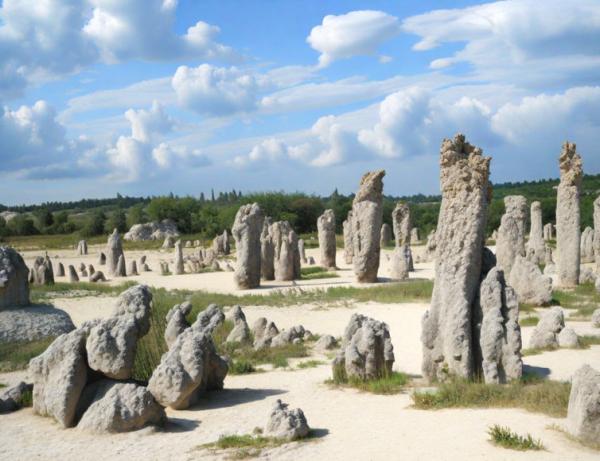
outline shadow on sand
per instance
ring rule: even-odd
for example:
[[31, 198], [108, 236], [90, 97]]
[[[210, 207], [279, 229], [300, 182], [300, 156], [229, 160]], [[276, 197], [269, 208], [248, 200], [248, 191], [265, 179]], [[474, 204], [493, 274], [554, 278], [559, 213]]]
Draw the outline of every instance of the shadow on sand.
[[289, 391], [281, 389], [258, 389], [242, 388], [240, 389], [226, 389], [216, 392], [208, 392], [190, 409], [195, 410], [201, 410], [225, 408], [241, 404], [265, 399], [272, 396], [283, 394]]
[[551, 371], [550, 368], [533, 366], [524, 364], [523, 367], [523, 374], [534, 374], [542, 378], [546, 378], [550, 375]]

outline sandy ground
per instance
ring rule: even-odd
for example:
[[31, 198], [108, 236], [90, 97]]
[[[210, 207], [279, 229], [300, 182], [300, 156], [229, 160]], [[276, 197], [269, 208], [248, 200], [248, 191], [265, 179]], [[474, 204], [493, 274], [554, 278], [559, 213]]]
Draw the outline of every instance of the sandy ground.
[[[317, 437], [313, 440], [263, 451], [262, 459], [378, 460], [383, 459], [429, 460], [503, 460], [524, 459], [557, 460], [598, 460], [600, 454], [577, 444], [550, 426], [564, 424], [564, 420], [513, 409], [423, 411], [412, 409], [410, 395], [378, 396], [347, 389], [330, 388], [323, 382], [332, 375], [327, 357], [317, 355], [323, 364], [316, 368], [281, 370], [226, 378], [224, 392], [211, 393], [196, 407], [183, 411], [168, 410], [170, 424], [163, 430], [146, 429], [132, 433], [106, 436], [93, 436], [74, 429], [62, 430], [52, 420], [34, 415], [30, 409], [2, 416], [0, 427], [0, 460], [98, 460], [102, 459], [187, 460], [219, 458], [223, 456], [198, 448], [201, 444], [215, 441], [223, 434], [245, 434], [265, 425], [271, 405], [278, 398], [303, 409]], [[421, 361], [420, 331], [421, 318], [428, 305], [419, 303], [383, 304], [370, 302], [328, 306], [310, 304], [286, 307], [246, 307], [245, 311], [249, 323], [262, 316], [274, 321], [281, 329], [301, 324], [315, 333], [341, 335], [352, 313], [358, 312], [388, 322], [396, 356], [395, 370], [420, 375]], [[585, 362], [600, 369], [600, 345], [586, 350], [561, 350], [523, 358], [526, 366], [553, 379], [566, 380]], [[233, 292], [232, 273], [220, 273], [161, 277], [155, 274], [147, 274], [133, 279], [156, 286]], [[515, 452], [492, 446], [488, 441], [487, 428], [494, 424], [505, 425], [518, 432], [540, 437], [548, 450], [541, 452]], [[77, 326], [89, 318], [110, 316], [114, 297], [62, 298], [53, 300], [56, 306], [69, 312]], [[589, 322], [567, 322], [580, 334], [600, 334]], [[63, 263], [96, 262], [95, 254], [83, 259], [63, 251], [59, 256]], [[0, 374], [0, 382], [12, 384], [26, 377], [26, 372]], [[352, 276], [341, 263], [342, 277], [334, 279], [336, 284], [352, 285]], [[433, 269], [430, 265], [417, 265], [417, 276], [430, 278]], [[527, 346], [533, 327], [523, 328], [523, 344]], [[157, 264], [161, 255], [149, 255], [150, 264]], [[387, 262], [384, 256], [381, 274], [386, 274]], [[313, 281], [330, 285], [331, 281]], [[273, 288], [258, 291], [267, 292]]]

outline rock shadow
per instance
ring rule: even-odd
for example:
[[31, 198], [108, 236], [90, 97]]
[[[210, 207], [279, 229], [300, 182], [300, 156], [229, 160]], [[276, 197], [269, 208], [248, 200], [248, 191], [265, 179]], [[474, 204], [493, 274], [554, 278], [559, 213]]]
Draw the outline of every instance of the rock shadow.
[[281, 389], [258, 389], [242, 388], [240, 389], [226, 389], [219, 391], [209, 392], [203, 395], [200, 399], [191, 409], [196, 410], [200, 410], [226, 408], [241, 404], [265, 399], [272, 396], [283, 394], [289, 391]]

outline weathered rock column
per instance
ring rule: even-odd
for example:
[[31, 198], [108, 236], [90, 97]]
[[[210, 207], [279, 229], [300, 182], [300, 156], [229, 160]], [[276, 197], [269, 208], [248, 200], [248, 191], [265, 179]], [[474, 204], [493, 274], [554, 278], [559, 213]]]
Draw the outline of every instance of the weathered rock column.
[[120, 257], [123, 253], [121, 238], [116, 228], [113, 232], [108, 238], [107, 245], [106, 249], [107, 261], [106, 260], [108, 274], [115, 277], [117, 270], [117, 265]]
[[275, 280], [282, 281], [288, 281], [300, 278], [300, 257], [297, 242], [297, 236], [287, 221], [279, 221], [272, 224], [270, 232], [272, 236], [274, 245], [274, 264]]
[[392, 213], [392, 219], [395, 238], [395, 249], [392, 258], [391, 277], [395, 279], [402, 280], [408, 278], [412, 258], [410, 249], [411, 231], [410, 209], [407, 203], [398, 202]]
[[30, 300], [29, 296], [30, 292], [28, 278], [29, 272], [22, 257], [16, 250], [4, 246], [0, 246], [0, 309], [25, 306], [30, 305]]
[[321, 259], [320, 263], [323, 268], [330, 269], [336, 269], [336, 246], [335, 223], [335, 216], [333, 210], [328, 209], [320, 216], [317, 221], [318, 237]]
[[381, 228], [380, 241], [380, 247], [383, 248], [391, 244], [392, 238], [392, 231], [390, 227], [387, 223], [383, 223]]
[[264, 216], [258, 204], [254, 204], [241, 206], [236, 215], [232, 229], [232, 233], [236, 243], [236, 253], [237, 259], [236, 268], [234, 276], [238, 288], [243, 289], [255, 288], [260, 286], [261, 266], [261, 242], [260, 238], [264, 220]]
[[380, 235], [383, 213], [383, 184], [382, 179], [385, 175], [384, 169], [373, 172], [368, 172], [362, 177], [359, 190], [354, 198], [352, 210], [353, 256], [354, 272], [359, 283], [372, 283], [377, 281], [377, 274], [379, 266], [380, 250]]
[[596, 274], [600, 277], [600, 195], [594, 202], [594, 209], [593, 213], [594, 225], [594, 247], [596, 270]]
[[545, 259], [545, 247], [542, 224], [542, 213], [541, 204], [538, 200], [531, 203], [530, 214], [530, 222], [531, 220], [530, 229], [529, 240], [527, 244], [527, 255], [530, 260], [536, 264], [544, 263]]
[[343, 223], [343, 229], [344, 251], [344, 259], [347, 264], [352, 264], [353, 260], [353, 245], [352, 222], [352, 211], [348, 211], [347, 219]]
[[175, 244], [175, 263], [174, 272], [177, 276], [178, 275], [184, 274], [184, 266], [183, 253], [182, 244], [181, 240], [177, 240]]
[[583, 231], [581, 234], [580, 247], [580, 263], [591, 263], [595, 261], [594, 254], [594, 229], [588, 226]]
[[272, 234], [270, 229], [272, 222], [270, 217], [266, 217], [264, 221], [261, 236], [261, 277], [265, 280], [275, 280], [274, 265], [274, 244]]
[[482, 255], [484, 247], [487, 209], [491, 196], [489, 177], [490, 158], [482, 156], [481, 149], [466, 143], [464, 135], [458, 134], [452, 140], [444, 139], [440, 155], [442, 199], [436, 234], [435, 278], [431, 306], [424, 316], [422, 324], [423, 364], [423, 376], [430, 380], [444, 379], [448, 374], [466, 378], [472, 377], [474, 370], [472, 335], [473, 309], [478, 295], [482, 266]]
[[543, 228], [543, 232], [544, 240], [547, 241], [554, 239], [554, 226], [550, 223], [546, 223]]
[[574, 143], [565, 142], [559, 158], [560, 178], [557, 194], [556, 224], [558, 286], [575, 286], [579, 284], [580, 262], [580, 241], [581, 237], [580, 222], [580, 190], [583, 171], [581, 158], [576, 151], [576, 147]]
[[525, 223], [527, 216], [527, 202], [525, 197], [521, 196], [508, 196], [504, 198], [505, 208], [505, 212], [501, 219], [501, 223], [498, 232], [498, 236], [496, 242], [496, 250], [497, 264], [498, 268], [503, 270], [507, 277], [509, 275], [517, 255], [524, 257], [526, 256], [525, 247]]

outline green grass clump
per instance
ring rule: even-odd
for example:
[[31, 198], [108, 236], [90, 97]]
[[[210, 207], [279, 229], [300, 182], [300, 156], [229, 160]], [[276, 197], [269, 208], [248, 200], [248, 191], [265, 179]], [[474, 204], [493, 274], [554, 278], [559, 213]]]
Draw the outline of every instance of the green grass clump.
[[523, 451], [528, 450], [543, 450], [544, 446], [539, 439], [535, 439], [529, 434], [522, 436], [510, 430], [510, 428], [497, 425], [493, 425], [488, 429], [488, 433], [490, 436], [493, 443], [504, 448]]
[[357, 378], [347, 376], [344, 367], [339, 365], [333, 367], [333, 378], [325, 382], [328, 384], [343, 387], [351, 387], [366, 392], [385, 395], [401, 393], [410, 380], [408, 375], [404, 373], [392, 371], [379, 378], [364, 380]]
[[302, 369], [315, 368], [323, 364], [323, 362], [318, 360], [307, 360], [309, 361], [304, 361], [297, 364], [296, 366], [298, 369]]
[[229, 373], [233, 375], [238, 375], [254, 373], [258, 371], [254, 365], [248, 360], [240, 359], [242, 360], [235, 360], [230, 363], [229, 368]]
[[532, 326], [536, 326], [539, 322], [539, 317], [535, 316], [529, 316], [523, 318], [519, 320], [519, 323], [521, 327]]
[[329, 278], [335, 278], [340, 276], [334, 272], [328, 272], [325, 268], [318, 266], [311, 267], [306, 267], [301, 269], [301, 280], [309, 280]]
[[215, 442], [202, 445], [198, 448], [205, 448], [213, 451], [218, 450], [227, 450], [232, 451], [230, 459], [246, 459], [260, 456], [263, 449], [268, 448], [272, 448], [280, 446], [288, 442], [285, 440], [272, 437], [267, 437], [260, 435], [230, 435], [226, 436], [222, 436]]
[[569, 383], [525, 377], [524, 379], [503, 385], [495, 384], [487, 384], [459, 379], [454, 379], [440, 384], [436, 390], [431, 392], [416, 392], [412, 394], [412, 398], [414, 407], [425, 410], [433, 410], [447, 408], [522, 408], [529, 411], [542, 413], [556, 417], [566, 417], [571, 384]]
[[127, 289], [137, 284], [131, 280], [118, 285], [113, 285], [98, 283], [79, 282], [75, 283], [56, 283], [52, 285], [30, 285], [30, 295], [33, 303], [39, 303], [55, 297], [83, 297], [104, 295], [109, 296], [117, 296]]
[[569, 290], [553, 290], [553, 302], [564, 308], [577, 310], [570, 317], [571, 320], [576, 319], [589, 320], [593, 312], [600, 304], [600, 294], [595, 289], [594, 284], [590, 283], [586, 283]]
[[0, 344], [0, 372], [6, 372], [26, 369], [30, 360], [35, 357], [43, 353], [54, 340], [56, 338], [52, 337], [29, 342], [16, 342]]

